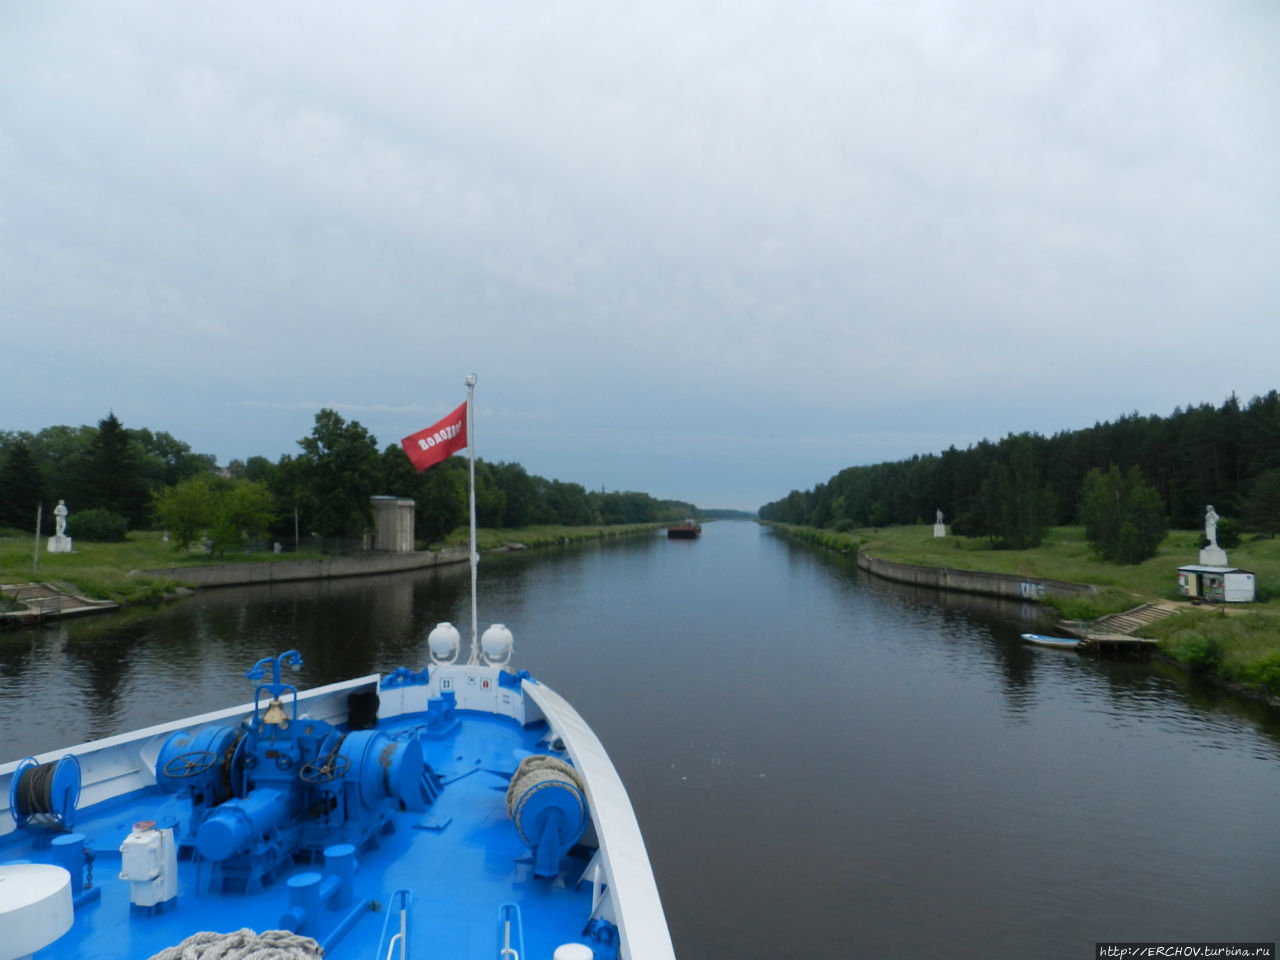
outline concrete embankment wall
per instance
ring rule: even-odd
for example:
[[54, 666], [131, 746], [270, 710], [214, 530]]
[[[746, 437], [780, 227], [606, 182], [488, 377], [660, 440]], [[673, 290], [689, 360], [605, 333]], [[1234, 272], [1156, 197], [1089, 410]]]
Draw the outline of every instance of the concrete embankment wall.
[[423, 551], [408, 553], [369, 554], [347, 557], [327, 557], [311, 560], [176, 567], [141, 571], [148, 575], [170, 578], [199, 587], [230, 586], [394, 573], [442, 565], [468, 562], [468, 550], [464, 547], [435, 552]]
[[883, 560], [859, 550], [856, 563], [860, 568], [885, 579], [941, 589], [998, 596], [1021, 600], [1038, 600], [1047, 595], [1061, 596], [1096, 592], [1096, 587], [1048, 579], [1010, 574], [976, 572], [946, 568], [917, 566]]

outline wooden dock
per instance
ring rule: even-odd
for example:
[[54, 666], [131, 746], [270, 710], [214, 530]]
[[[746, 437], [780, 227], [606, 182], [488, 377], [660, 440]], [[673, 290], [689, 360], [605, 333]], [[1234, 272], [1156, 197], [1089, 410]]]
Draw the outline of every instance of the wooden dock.
[[1164, 600], [1145, 603], [1126, 611], [1102, 617], [1090, 622], [1072, 621], [1063, 621], [1058, 624], [1059, 629], [1078, 637], [1090, 649], [1100, 652], [1153, 652], [1159, 642], [1149, 638], [1134, 636], [1132, 632], [1148, 624], [1171, 616], [1182, 609], [1178, 604]]
[[50, 620], [112, 611], [118, 608], [118, 604], [111, 601], [91, 600], [44, 582], [11, 585], [0, 585], [0, 627], [15, 627], [40, 624]]
[[1157, 648], [1158, 640], [1134, 636], [1126, 634], [1088, 632], [1081, 638], [1083, 646], [1096, 652], [1135, 653], [1151, 653]]

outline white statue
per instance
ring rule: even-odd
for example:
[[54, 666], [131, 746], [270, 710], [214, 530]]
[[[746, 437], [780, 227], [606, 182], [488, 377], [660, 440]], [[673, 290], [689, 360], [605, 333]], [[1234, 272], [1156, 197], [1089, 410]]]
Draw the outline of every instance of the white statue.
[[1204, 520], [1204, 533], [1208, 543], [1199, 552], [1199, 561], [1201, 565], [1210, 566], [1225, 566], [1228, 562], [1227, 552], [1219, 546], [1217, 540], [1217, 523], [1220, 518], [1211, 504], [1206, 509]]
[[68, 511], [64, 500], [59, 500], [54, 510], [55, 522], [55, 535], [47, 539], [47, 550], [51, 553], [71, 553], [73, 540], [65, 534], [67, 522]]
[[1218, 548], [1216, 533], [1217, 526], [1217, 522], [1220, 518], [1212, 505], [1207, 505], [1204, 523], [1205, 536], [1208, 541], [1208, 545], [1214, 548]]
[[936, 517], [935, 522], [939, 524], [943, 523], [944, 519], [944, 514], [939, 508], [936, 512]]

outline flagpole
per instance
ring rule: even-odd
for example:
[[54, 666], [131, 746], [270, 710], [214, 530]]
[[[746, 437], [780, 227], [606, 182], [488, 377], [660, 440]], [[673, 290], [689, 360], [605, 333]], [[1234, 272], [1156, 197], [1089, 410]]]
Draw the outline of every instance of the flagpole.
[[477, 567], [479, 558], [476, 548], [475, 450], [475, 422], [473, 408], [473, 400], [474, 388], [477, 378], [475, 374], [466, 376], [467, 396], [467, 434], [469, 457], [469, 494], [470, 540], [471, 604], [471, 621], [472, 625], [470, 663], [479, 663], [478, 649], [477, 614]]

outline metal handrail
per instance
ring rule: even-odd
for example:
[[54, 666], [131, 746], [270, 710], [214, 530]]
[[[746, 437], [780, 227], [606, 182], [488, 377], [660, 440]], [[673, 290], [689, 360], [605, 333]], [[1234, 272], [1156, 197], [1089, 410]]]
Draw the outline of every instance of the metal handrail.
[[509, 957], [513, 960], [519, 960], [519, 953], [510, 946], [510, 942], [511, 924], [509, 919], [504, 922], [504, 944], [499, 953], [500, 957], [506, 958]]
[[[410, 932], [409, 922], [410, 918], [409, 912], [412, 902], [412, 893], [407, 889], [396, 890], [392, 896], [379, 941], [377, 960], [391, 960], [395, 953], [397, 941], [399, 942], [399, 960], [406, 960], [407, 956]], [[395, 913], [398, 902], [399, 931], [387, 939], [392, 918]], [[386, 943], [386, 950], [383, 954], [382, 943]]]
[[[502, 944], [499, 950], [499, 957], [503, 960], [520, 960], [524, 949], [523, 928], [521, 915], [518, 904], [513, 903], [503, 903], [498, 910], [499, 928]], [[512, 945], [513, 923], [517, 947]]]

